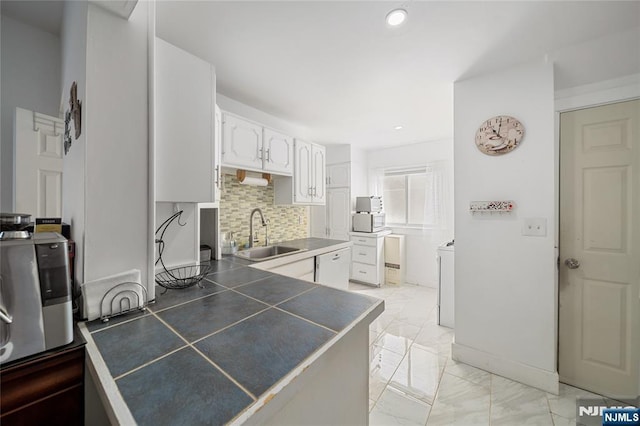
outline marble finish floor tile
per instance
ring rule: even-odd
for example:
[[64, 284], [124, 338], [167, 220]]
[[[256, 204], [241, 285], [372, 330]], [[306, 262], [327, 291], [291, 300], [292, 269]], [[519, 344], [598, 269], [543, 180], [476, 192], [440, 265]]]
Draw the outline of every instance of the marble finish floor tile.
[[[257, 397], [262, 394], [269, 388], [335, 335], [335, 333], [276, 309], [272, 308], [197, 343], [196, 347], [215, 363]], [[270, 369], [259, 368], [268, 364]], [[253, 342], [248, 347], [245, 342]]]
[[388, 333], [384, 331], [373, 344], [376, 347], [383, 348], [391, 351], [401, 355], [404, 355], [413, 342], [412, 340], [407, 338], [398, 336]]
[[428, 418], [427, 425], [458, 425], [462, 426], [475, 425], [490, 425], [490, 389], [477, 385], [455, 376], [445, 373], [442, 377], [437, 395]]
[[124, 323], [93, 333], [92, 336], [112, 376], [116, 377], [181, 347], [187, 344], [154, 316], [148, 315], [132, 321]]
[[452, 360], [449, 360], [446, 365], [445, 372], [466, 380], [470, 382], [491, 389], [491, 373], [485, 371], [463, 363]]
[[375, 401], [380, 396], [403, 359], [403, 356], [382, 348], [372, 346], [370, 347], [369, 384], [369, 397]]
[[553, 422], [545, 392], [499, 376], [492, 375], [491, 386], [491, 425], [504, 425], [506, 426], [515, 424], [538, 425], [543, 426], [552, 424]]
[[[249, 396], [204, 358], [191, 348], [185, 348], [115, 381], [125, 401], [132, 410], [132, 414], [138, 425], [191, 425], [202, 424], [221, 425], [227, 423], [237, 413], [254, 401]], [[192, 391], [182, 394], [168, 393], [166, 383], [178, 383], [180, 382], [188, 383], [184, 387]]]
[[423, 426], [427, 419], [430, 407], [429, 405], [397, 390], [392, 388], [387, 388], [383, 393], [370, 413], [369, 422], [370, 426], [388, 426], [392, 425]]
[[[369, 394], [370, 424], [425, 424], [417, 417], [411, 417], [414, 410], [429, 416], [425, 425], [456, 425], [465, 426], [488, 425], [517, 425], [521, 424], [566, 426], [576, 424], [576, 397], [603, 399], [601, 396], [560, 383], [560, 395], [553, 395], [465, 364], [451, 360], [451, 346], [455, 330], [437, 325], [437, 291], [408, 285], [395, 287], [367, 288], [350, 283], [350, 290], [374, 297], [385, 299], [385, 305], [392, 307], [370, 324], [370, 359]], [[389, 402], [398, 399], [400, 395], [419, 403], [407, 408], [401, 399], [397, 403]], [[411, 326], [418, 327], [420, 331], [414, 337]]]
[[604, 401], [604, 399], [599, 395], [568, 385], [561, 383], [559, 387], [559, 394], [557, 395], [547, 393], [547, 397], [551, 412], [562, 417], [575, 420], [577, 414], [576, 403], [578, 398], [591, 398]]
[[421, 327], [401, 320], [395, 319], [386, 327], [385, 332], [393, 335], [406, 338], [412, 340], [414, 340], [421, 330]]
[[388, 387], [398, 390], [416, 399], [429, 404], [433, 404], [440, 380], [442, 374], [445, 368], [447, 362], [447, 358], [439, 356], [423, 349], [418, 346], [411, 346], [396, 370], [394, 374], [389, 382]]

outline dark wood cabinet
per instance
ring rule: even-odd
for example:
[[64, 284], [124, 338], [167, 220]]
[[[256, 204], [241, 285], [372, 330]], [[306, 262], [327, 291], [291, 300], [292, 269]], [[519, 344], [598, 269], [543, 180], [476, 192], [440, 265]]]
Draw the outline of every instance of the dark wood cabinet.
[[74, 342], [67, 347], [30, 358], [25, 361], [10, 365], [0, 370], [0, 422], [1, 426], [42, 424], [53, 425], [82, 425], [84, 421], [84, 376], [85, 354], [84, 344], [78, 345]]

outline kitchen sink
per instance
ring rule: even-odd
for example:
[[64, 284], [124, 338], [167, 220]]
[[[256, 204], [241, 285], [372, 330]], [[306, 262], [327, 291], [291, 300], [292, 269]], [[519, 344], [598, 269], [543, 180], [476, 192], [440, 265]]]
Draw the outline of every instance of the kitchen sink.
[[270, 245], [272, 246], [255, 247], [240, 251], [235, 254], [235, 256], [252, 261], [262, 261], [267, 260], [307, 250], [305, 249], [276, 245]]

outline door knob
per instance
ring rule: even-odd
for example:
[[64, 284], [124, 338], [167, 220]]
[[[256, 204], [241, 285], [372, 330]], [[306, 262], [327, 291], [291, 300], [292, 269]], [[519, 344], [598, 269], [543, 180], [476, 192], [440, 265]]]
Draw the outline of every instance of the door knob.
[[565, 265], [570, 269], [575, 269], [579, 268], [580, 264], [580, 263], [577, 259], [571, 258], [567, 258], [564, 262]]

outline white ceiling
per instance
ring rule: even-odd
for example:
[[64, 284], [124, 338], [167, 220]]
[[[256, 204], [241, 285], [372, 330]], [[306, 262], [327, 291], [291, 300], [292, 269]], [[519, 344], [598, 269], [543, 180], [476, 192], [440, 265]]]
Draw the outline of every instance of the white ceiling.
[[[496, 70], [532, 60], [544, 60], [544, 56], [571, 45], [640, 26], [640, 2], [497, 2], [415, 1], [407, 3], [409, 16], [405, 26], [393, 29], [385, 25], [384, 16], [401, 2], [371, 1], [340, 2], [332, 1], [259, 2], [180, 1], [157, 3], [157, 33], [163, 38], [213, 63], [216, 67], [218, 91], [227, 96], [311, 129], [313, 140], [325, 143], [349, 143], [367, 148], [452, 138], [453, 82], [471, 75]], [[636, 72], [640, 71], [640, 59], [636, 56]], [[399, 131], [392, 130], [397, 124], [405, 127]]]
[[[157, 32], [159, 36], [209, 61], [216, 66], [218, 92], [288, 121], [308, 128], [311, 139], [323, 143], [349, 143], [366, 148], [370, 148], [452, 138], [453, 82], [475, 75], [549, 57], [556, 65], [556, 89], [640, 72], [640, 1], [466, 1], [411, 1], [405, 2], [369, 1], [176, 1], [158, 0], [157, 5]], [[55, 33], [59, 33], [62, 6], [58, 1], [3, 1], [2, 12]], [[387, 12], [404, 3], [410, 16], [402, 28], [388, 29], [383, 21]], [[605, 40], [599, 52], [587, 43], [598, 39]], [[397, 124], [405, 127], [401, 131], [392, 130]]]

